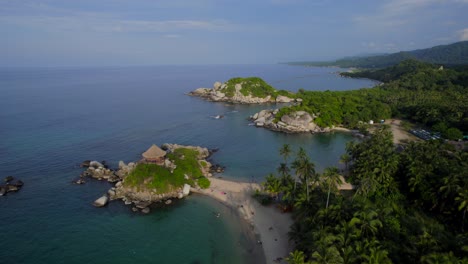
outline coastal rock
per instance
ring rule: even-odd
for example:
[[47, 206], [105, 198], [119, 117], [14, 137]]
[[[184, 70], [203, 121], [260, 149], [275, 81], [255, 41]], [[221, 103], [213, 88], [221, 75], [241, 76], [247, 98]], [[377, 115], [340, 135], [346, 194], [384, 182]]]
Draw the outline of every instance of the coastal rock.
[[20, 180], [18, 180], [13, 184], [18, 187], [22, 187], [24, 184], [24, 182]]
[[190, 190], [191, 186], [188, 184], [184, 184], [183, 191], [184, 192], [182, 192], [184, 196], [188, 196], [190, 194]]
[[[303, 111], [299, 111], [293, 112], [282, 116], [278, 122], [277, 119], [277, 114], [279, 113], [278, 108], [274, 110], [263, 110], [257, 113], [251, 118], [257, 127], [264, 127], [271, 130], [283, 132], [288, 133], [304, 133], [308, 132], [317, 133], [329, 132], [331, 129], [323, 129], [316, 125], [313, 121], [316, 116], [307, 112]], [[256, 116], [256, 119], [252, 119]]]
[[220, 82], [215, 82], [213, 86], [214, 90], [218, 90], [222, 87], [222, 83]]
[[89, 163], [89, 167], [92, 167], [96, 169], [100, 168], [104, 168], [104, 165], [97, 161], [92, 161]]
[[103, 207], [107, 205], [109, 199], [108, 198], [106, 195], [103, 196], [94, 201], [93, 205], [96, 207]]
[[199, 96], [204, 96], [208, 95], [211, 91], [211, 89], [207, 88], [199, 88], [191, 92], [192, 95]]
[[201, 97], [207, 99], [211, 101], [220, 102], [226, 102], [246, 104], [254, 104], [272, 102], [271, 96], [267, 96], [263, 98], [259, 97], [252, 96], [251, 94], [245, 95], [242, 92], [242, 83], [238, 83], [234, 85], [234, 95], [231, 91], [229, 96], [226, 95], [226, 90], [227, 86], [226, 83], [222, 84], [217, 82], [213, 85], [213, 89], [205, 88], [199, 88], [189, 93], [189, 95]]
[[288, 97], [280, 95], [278, 95], [276, 99], [276, 102], [279, 103], [289, 103], [295, 99], [292, 99]]
[[14, 180], [14, 177], [12, 176], [7, 176], [6, 178], [5, 176], [4, 182], [8, 183], [9, 182]]
[[148, 207], [146, 207], [141, 210], [141, 211], [143, 214], [147, 214], [150, 213], [150, 208]]
[[89, 167], [90, 165], [91, 160], [90, 162], [90, 160], [87, 160], [83, 161], [80, 165], [80, 167]]
[[4, 186], [0, 186], [0, 196], [2, 196], [6, 195], [7, 191], [5, 187]]
[[165, 203], [166, 205], [170, 205], [172, 202], [173, 201], [169, 199], [165, 201]]
[[259, 118], [253, 122], [257, 123], [265, 123], [266, 119], [265, 121], [265, 117], [261, 117]]
[[74, 183], [80, 185], [85, 183], [85, 180], [81, 178], [79, 178], [79, 179], [73, 182]]
[[8, 185], [4, 186], [6, 187], [6, 192], [17, 192], [20, 188], [14, 185]]

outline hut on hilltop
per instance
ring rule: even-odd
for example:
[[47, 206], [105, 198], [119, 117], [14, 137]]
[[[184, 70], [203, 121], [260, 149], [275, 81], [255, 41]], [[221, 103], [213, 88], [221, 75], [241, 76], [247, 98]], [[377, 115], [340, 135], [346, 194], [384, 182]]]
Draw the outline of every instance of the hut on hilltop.
[[160, 165], [164, 164], [165, 156], [166, 156], [166, 152], [154, 144], [147, 150], [147, 151], [142, 154], [143, 158], [144, 161], [148, 163], [155, 163]]

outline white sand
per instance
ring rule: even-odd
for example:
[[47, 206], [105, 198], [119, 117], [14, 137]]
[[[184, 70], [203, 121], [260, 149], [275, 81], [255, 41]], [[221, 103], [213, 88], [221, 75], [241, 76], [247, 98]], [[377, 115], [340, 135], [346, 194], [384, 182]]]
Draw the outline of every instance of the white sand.
[[293, 248], [293, 244], [289, 242], [288, 232], [293, 222], [290, 214], [282, 212], [276, 208], [263, 206], [252, 197], [256, 189], [261, 189], [260, 185], [255, 183], [238, 182], [219, 179], [214, 177], [210, 178], [211, 184], [210, 188], [202, 190], [192, 188], [193, 192], [204, 194], [214, 198], [234, 208], [238, 209], [241, 216], [252, 226], [255, 233], [259, 235], [261, 244], [262, 244], [267, 263], [287, 263], [284, 261], [280, 262], [274, 261], [278, 258], [285, 258]]
[[395, 144], [399, 144], [403, 140], [412, 140], [410, 141], [418, 140], [418, 138], [408, 132], [402, 127], [401, 126], [401, 120], [397, 119], [393, 119], [389, 120], [386, 120], [385, 123], [386, 124], [390, 125], [391, 130], [393, 134], [393, 143]]
[[[253, 228], [254, 232], [260, 236], [260, 241], [262, 244], [267, 263], [286, 263], [285, 259], [294, 248], [294, 243], [289, 241], [288, 233], [293, 222], [291, 215], [288, 213], [282, 213], [279, 209], [272, 206], [264, 206], [252, 197], [256, 189], [260, 190], [261, 186], [255, 183], [239, 182], [221, 179], [210, 177], [211, 185], [209, 189], [190, 189], [194, 192], [207, 195], [220, 201], [233, 208], [237, 208], [240, 214]], [[343, 183], [339, 189], [348, 190], [353, 189], [353, 186], [347, 183]], [[277, 262], [278, 257], [283, 259]]]

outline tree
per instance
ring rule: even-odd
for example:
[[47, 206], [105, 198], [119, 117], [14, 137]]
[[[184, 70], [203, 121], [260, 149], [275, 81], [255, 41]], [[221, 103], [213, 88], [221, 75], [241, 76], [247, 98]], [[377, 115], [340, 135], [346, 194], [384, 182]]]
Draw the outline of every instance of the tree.
[[276, 177], [272, 174], [269, 174], [266, 178], [266, 180], [263, 185], [264, 185], [266, 191], [270, 193], [274, 196], [277, 201], [278, 199], [278, 195], [281, 190], [281, 184], [280, 179]]
[[466, 189], [462, 189], [458, 194], [458, 195], [455, 199], [455, 201], [459, 204], [458, 209], [458, 210], [463, 212], [462, 225], [462, 232], [464, 232], [464, 225], [465, 221], [466, 213], [468, 210], [468, 189], [464, 188]]
[[324, 181], [326, 187], [328, 187], [328, 193], [327, 197], [326, 208], [328, 209], [330, 194], [332, 190], [337, 192], [339, 185], [343, 184], [340, 176], [338, 172], [338, 168], [334, 167], [329, 167], [327, 168], [326, 168], [323, 174], [323, 183]]
[[281, 163], [277, 170], [278, 172], [279, 173], [284, 177], [289, 174], [290, 170], [286, 163]]
[[442, 135], [446, 138], [452, 140], [456, 140], [461, 139], [463, 138], [463, 134], [459, 129], [455, 128], [448, 128]]
[[350, 161], [351, 161], [351, 156], [348, 154], [346, 153], [340, 156], [340, 162], [345, 164], [345, 169], [348, 170], [348, 166]]
[[315, 175], [316, 177], [315, 170], [315, 165], [309, 159], [304, 149], [300, 148], [299, 152], [298, 152], [296, 160], [293, 163], [293, 167], [295, 170], [296, 176], [300, 178], [302, 182], [306, 185], [307, 197], [307, 201], [309, 201], [309, 181], [312, 179], [314, 183], [316, 182]]
[[290, 264], [310, 264], [310, 262], [306, 262], [304, 252], [296, 250], [292, 252], [291, 251], [288, 258], [286, 258], [286, 261]]
[[279, 151], [281, 156], [283, 157], [285, 165], [286, 163], [287, 165], [287, 161], [291, 154], [292, 154], [292, 150], [289, 144], [283, 144], [283, 145], [280, 149]]
[[388, 253], [386, 250], [382, 250], [379, 248], [370, 248], [370, 254], [364, 256], [365, 262], [364, 260], [363, 264], [391, 264], [392, 262], [388, 257]]

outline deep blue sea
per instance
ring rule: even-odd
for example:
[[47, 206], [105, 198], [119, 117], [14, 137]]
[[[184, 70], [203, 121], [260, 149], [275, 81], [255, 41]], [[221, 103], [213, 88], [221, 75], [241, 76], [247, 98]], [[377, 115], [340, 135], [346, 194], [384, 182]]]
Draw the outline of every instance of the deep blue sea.
[[[85, 159], [105, 160], [114, 168], [120, 159], [126, 162], [138, 160], [142, 152], [152, 144], [174, 143], [201, 146], [220, 149], [212, 157], [212, 161], [228, 167], [222, 177], [234, 179], [261, 181], [267, 173], [274, 172], [280, 160], [277, 149], [287, 142], [297, 149], [300, 145], [307, 149], [318, 169], [337, 164], [346, 142], [353, 139], [350, 135], [342, 133], [314, 135], [287, 135], [249, 126], [247, 117], [264, 108], [272, 108], [276, 105], [249, 106], [207, 102], [184, 94], [199, 87], [211, 87], [215, 81], [226, 81], [232, 77], [260, 76], [277, 89], [299, 90], [346, 90], [374, 86], [372, 81], [337, 77], [335, 68], [298, 67], [283, 65], [211, 65], [207, 66], [170, 66], [91, 68], [0, 68], [0, 181], [9, 174], [24, 181], [25, 185], [21, 191], [0, 198], [0, 263], [245, 263], [254, 262], [252, 253], [258, 245], [252, 244], [243, 225], [232, 210], [217, 202], [204, 197], [193, 195], [173, 206], [154, 210], [148, 215], [135, 214], [120, 202], [112, 202], [107, 208], [94, 208], [91, 203], [111, 187], [108, 183], [89, 180], [85, 185], [78, 186], [70, 183], [83, 171], [76, 165]], [[224, 114], [224, 119], [216, 120], [209, 116]], [[216, 212], [221, 212], [221, 218], [213, 217]]]

